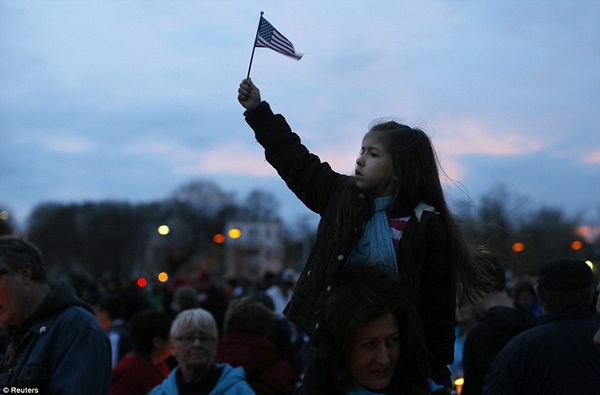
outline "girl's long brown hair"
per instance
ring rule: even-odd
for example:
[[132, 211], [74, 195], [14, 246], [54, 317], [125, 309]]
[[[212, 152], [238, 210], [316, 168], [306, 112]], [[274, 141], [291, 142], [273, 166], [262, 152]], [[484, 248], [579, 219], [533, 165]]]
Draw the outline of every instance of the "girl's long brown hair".
[[[392, 159], [393, 173], [398, 180], [396, 190], [389, 191], [393, 199], [392, 210], [412, 210], [421, 202], [434, 207], [440, 215], [447, 227], [451, 268], [456, 279], [460, 297], [466, 297], [470, 300], [483, 296], [489, 291], [492, 285], [485, 271], [477, 249], [467, 242], [447, 205], [440, 179], [438, 158], [430, 139], [424, 131], [418, 128], [414, 128], [392, 121], [385, 121], [372, 124], [368, 133], [373, 133], [390, 152]], [[336, 226], [336, 238], [346, 249], [351, 248], [358, 238], [362, 224], [370, 217], [372, 210], [372, 197], [358, 189], [355, 184], [346, 189], [341, 199]]]

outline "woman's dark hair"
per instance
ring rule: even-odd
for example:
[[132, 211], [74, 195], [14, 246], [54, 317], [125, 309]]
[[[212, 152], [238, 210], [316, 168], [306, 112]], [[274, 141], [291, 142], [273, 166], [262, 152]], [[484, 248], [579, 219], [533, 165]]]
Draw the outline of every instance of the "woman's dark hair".
[[325, 301], [318, 351], [329, 363], [332, 375], [338, 387], [343, 391], [348, 391], [356, 385], [347, 362], [356, 332], [360, 327], [388, 314], [392, 314], [398, 322], [400, 351], [394, 382], [405, 384], [407, 393], [416, 394], [420, 393], [426, 374], [426, 353], [416, 314], [408, 298], [402, 293], [400, 285], [383, 274], [371, 269], [350, 269], [343, 272], [340, 281], [334, 286], [331, 296]]
[[173, 317], [169, 313], [150, 310], [140, 312], [133, 316], [130, 322], [130, 333], [133, 349], [141, 354], [148, 354], [152, 352], [154, 339], [157, 337], [164, 340], [168, 340]]
[[261, 301], [248, 297], [242, 297], [231, 301], [225, 313], [224, 324], [224, 333], [237, 332], [244, 332], [253, 333], [265, 336], [269, 335], [274, 319], [274, 313], [265, 306]]
[[[389, 151], [392, 158], [393, 175], [397, 178], [397, 189], [389, 192], [392, 199], [392, 210], [401, 211], [412, 210], [422, 202], [435, 208], [444, 222], [447, 228], [452, 273], [458, 281], [459, 295], [466, 296], [471, 300], [484, 295], [490, 290], [491, 284], [482, 265], [477, 250], [466, 242], [459, 227], [448, 208], [441, 183], [439, 171], [439, 161], [431, 141], [427, 134], [419, 128], [414, 128], [392, 121], [376, 121], [370, 125], [369, 133], [373, 133]], [[361, 191], [354, 184], [345, 190], [341, 201], [337, 219], [336, 238], [346, 248], [352, 247], [360, 232], [357, 231], [372, 213], [372, 197]]]

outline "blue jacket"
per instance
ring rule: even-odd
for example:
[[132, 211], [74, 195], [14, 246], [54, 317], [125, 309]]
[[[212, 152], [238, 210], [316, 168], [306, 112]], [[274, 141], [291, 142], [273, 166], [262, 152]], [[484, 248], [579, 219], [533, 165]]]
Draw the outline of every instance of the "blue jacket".
[[[255, 393], [246, 381], [244, 369], [240, 367], [234, 368], [227, 364], [222, 364], [216, 363], [215, 366], [224, 368], [219, 380], [209, 395], [254, 395]], [[179, 367], [176, 367], [164, 381], [150, 391], [148, 395], [179, 395], [176, 377]]]
[[[10, 338], [7, 352], [2, 355], [1, 375], [8, 375], [8, 387], [13, 386], [35, 388], [42, 394], [108, 394], [111, 374], [109, 339], [93, 314], [92, 308], [76, 297], [74, 289], [61, 281], [46, 297], [35, 312], [19, 328], [9, 328]], [[14, 356], [10, 359], [11, 349], [14, 349]]]

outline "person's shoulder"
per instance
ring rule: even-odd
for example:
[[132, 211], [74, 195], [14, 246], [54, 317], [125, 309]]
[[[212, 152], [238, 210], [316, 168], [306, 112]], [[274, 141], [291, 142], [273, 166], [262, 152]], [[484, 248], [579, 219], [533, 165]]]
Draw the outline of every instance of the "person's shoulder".
[[149, 395], [177, 394], [176, 390], [177, 386], [176, 381], [176, 375], [179, 370], [179, 367], [175, 367], [171, 372], [168, 377], [159, 384], [153, 388], [147, 393]]
[[79, 320], [83, 325], [87, 326], [91, 326], [95, 328], [101, 328], [96, 318], [89, 310], [82, 306], [77, 305], [73, 305], [65, 308], [60, 314], [66, 318], [72, 317], [71, 318]]
[[135, 355], [133, 351], [130, 351], [121, 358], [113, 368], [113, 373], [119, 371], [141, 371], [149, 369], [147, 368], [154, 369], [150, 364], [139, 358]]
[[525, 349], [529, 348], [537, 342], [541, 335], [539, 327], [534, 327], [532, 328], [526, 329], [521, 332], [517, 334], [508, 341], [501, 351], [501, 354], [513, 355], [518, 354], [522, 354]]
[[254, 392], [246, 380], [245, 372], [242, 367], [234, 367], [226, 363], [215, 363], [214, 366], [217, 369], [221, 369], [222, 371], [220, 378], [215, 389], [220, 388], [227, 391], [227, 393], [249, 395], [254, 394]]
[[50, 330], [54, 328], [62, 328], [67, 331], [72, 332], [76, 332], [84, 330], [92, 330], [104, 333], [96, 318], [85, 308], [81, 306], [73, 305], [57, 311], [39, 319], [34, 325], [40, 328], [41, 331]]
[[445, 220], [439, 213], [435, 212], [424, 211], [420, 219], [420, 220], [414, 216], [409, 219], [414, 223], [412, 230], [417, 238], [420, 240], [427, 240], [428, 245], [442, 245], [446, 243], [448, 236], [448, 226]]

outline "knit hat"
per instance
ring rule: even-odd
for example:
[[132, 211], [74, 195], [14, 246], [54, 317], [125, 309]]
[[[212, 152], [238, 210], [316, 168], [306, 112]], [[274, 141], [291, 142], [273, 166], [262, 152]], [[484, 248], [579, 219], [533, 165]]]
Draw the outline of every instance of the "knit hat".
[[538, 281], [538, 285], [544, 289], [556, 291], [566, 291], [582, 289], [593, 285], [593, 275], [589, 266], [583, 261], [575, 259], [564, 258], [551, 261], [542, 266], [539, 271]]

